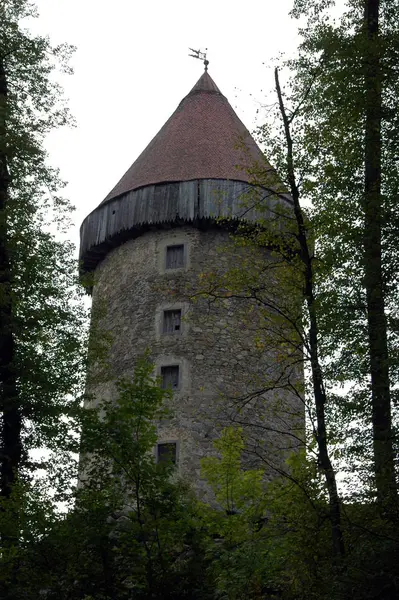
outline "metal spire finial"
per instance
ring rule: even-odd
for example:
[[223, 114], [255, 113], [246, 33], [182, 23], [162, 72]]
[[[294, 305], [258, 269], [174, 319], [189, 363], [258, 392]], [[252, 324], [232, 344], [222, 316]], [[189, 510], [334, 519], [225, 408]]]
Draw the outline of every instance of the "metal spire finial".
[[209, 62], [207, 59], [207, 48], [205, 48], [205, 52], [199, 51], [201, 50], [195, 50], [191, 48], [188, 49], [193, 53], [188, 55], [197, 59], [203, 60], [205, 72], [207, 72], [208, 68]]

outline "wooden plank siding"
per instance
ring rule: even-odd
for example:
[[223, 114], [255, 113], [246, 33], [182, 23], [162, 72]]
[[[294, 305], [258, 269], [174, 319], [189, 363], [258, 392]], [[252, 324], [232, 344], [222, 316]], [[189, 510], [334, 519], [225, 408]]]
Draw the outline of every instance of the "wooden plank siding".
[[215, 223], [216, 219], [228, 219], [256, 222], [269, 216], [277, 204], [282, 202], [290, 207], [291, 201], [289, 196], [279, 199], [265, 190], [240, 181], [207, 179], [152, 185], [128, 192], [99, 206], [83, 220], [80, 232], [80, 261], [82, 273], [92, 271], [110, 249], [129, 239], [136, 237], [153, 226], [157, 226], [201, 222]]

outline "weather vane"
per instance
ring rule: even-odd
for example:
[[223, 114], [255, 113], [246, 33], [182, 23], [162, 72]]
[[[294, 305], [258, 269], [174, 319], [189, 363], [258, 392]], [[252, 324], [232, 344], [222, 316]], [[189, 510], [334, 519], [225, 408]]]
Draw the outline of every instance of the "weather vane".
[[202, 60], [204, 64], [205, 70], [206, 72], [208, 69], [209, 62], [207, 59], [207, 48], [205, 48], [205, 52], [204, 52], [190, 48], [188, 49], [193, 53], [188, 55], [190, 56], [201, 60]]

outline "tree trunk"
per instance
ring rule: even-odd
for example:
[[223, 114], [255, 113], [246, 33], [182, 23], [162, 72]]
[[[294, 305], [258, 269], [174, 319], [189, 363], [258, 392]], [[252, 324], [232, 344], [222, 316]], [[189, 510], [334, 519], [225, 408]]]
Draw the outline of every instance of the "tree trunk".
[[365, 12], [364, 16], [365, 36], [364, 42], [365, 54], [365, 136], [364, 235], [364, 279], [366, 291], [371, 383], [372, 416], [375, 479], [378, 501], [382, 507], [394, 506], [397, 498], [392, 433], [388, 353], [387, 336], [387, 326], [384, 303], [384, 289], [382, 269], [382, 254], [381, 239], [382, 217], [381, 176], [381, 125], [382, 105], [380, 51], [378, 35], [379, 25], [379, 0], [365, 0]]
[[304, 266], [304, 275], [305, 297], [310, 325], [309, 334], [309, 342], [314, 398], [316, 410], [317, 430], [316, 441], [317, 441], [320, 466], [324, 474], [328, 493], [331, 525], [332, 545], [335, 556], [342, 557], [345, 551], [342, 533], [341, 518], [341, 508], [336, 481], [335, 472], [331, 462], [328, 450], [325, 411], [326, 396], [323, 382], [323, 378], [318, 355], [318, 323], [315, 305], [313, 274], [313, 266], [306, 234], [306, 228], [301, 207], [299, 201], [299, 190], [296, 182], [293, 158], [293, 142], [291, 137], [290, 124], [284, 105], [278, 75], [278, 69], [275, 68], [275, 80], [280, 110], [283, 121], [287, 146], [287, 167], [290, 190], [294, 204], [294, 208], [301, 259]]
[[0, 407], [2, 419], [0, 495], [5, 498], [9, 498], [11, 494], [13, 485], [16, 480], [21, 459], [21, 430], [22, 422], [19, 403], [16, 375], [14, 368], [15, 348], [13, 329], [12, 300], [10, 262], [8, 248], [7, 211], [9, 184], [9, 176], [6, 147], [7, 81], [3, 60], [0, 56]]

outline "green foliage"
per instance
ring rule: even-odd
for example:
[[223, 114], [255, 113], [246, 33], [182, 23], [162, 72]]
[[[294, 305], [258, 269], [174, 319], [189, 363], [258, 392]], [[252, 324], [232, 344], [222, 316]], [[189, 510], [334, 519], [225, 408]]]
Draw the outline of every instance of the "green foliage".
[[202, 473], [214, 492], [217, 503], [228, 514], [233, 515], [244, 510], [248, 516], [252, 511], [256, 515], [263, 510], [259, 504], [262, 490], [262, 484], [263, 470], [253, 470], [245, 471], [241, 470], [242, 453], [245, 445], [241, 428], [228, 427], [222, 431], [221, 436], [213, 445], [222, 458], [207, 457], [202, 460]]
[[279, 583], [284, 591], [283, 596], [287, 598], [334, 598], [334, 559], [331, 551], [330, 536], [330, 528], [326, 490], [315, 462], [306, 458], [304, 451], [291, 456], [289, 460], [290, 477], [277, 479], [269, 485], [267, 493], [270, 516], [267, 526], [270, 543], [270, 562], [273, 580]]
[[[365, 233], [364, 189], [365, 123], [366, 98], [364, 90], [365, 64], [367, 45], [363, 30], [364, 3], [348, 1], [344, 6], [331, 10], [332, 2], [296, 2], [293, 11], [296, 18], [306, 17], [306, 21], [301, 30], [302, 40], [297, 57], [286, 64], [291, 74], [283, 92], [291, 120], [295, 167], [303, 204], [308, 214], [310, 230], [315, 239], [314, 280], [317, 298], [320, 339], [320, 357], [331, 402], [326, 406], [332, 439], [339, 444], [342, 458], [341, 467], [348, 471], [348, 481], [353, 495], [363, 491], [370, 496], [370, 477], [372, 434], [370, 424], [371, 404], [369, 344], [367, 326], [367, 306], [363, 241]], [[381, 0], [379, 50], [381, 54], [382, 92], [382, 237], [383, 293], [387, 317], [391, 388], [395, 390], [398, 372], [398, 339], [397, 334], [398, 284], [397, 221], [398, 166], [397, 162], [398, 120], [395, 104], [399, 82], [397, 70], [399, 30], [396, 15], [399, 7], [396, 1]], [[287, 165], [284, 155], [284, 141], [281, 122], [276, 111], [260, 131], [269, 156], [275, 160], [283, 180], [287, 183]], [[394, 421], [397, 417], [396, 403], [392, 402]], [[353, 481], [354, 471], [359, 476]]]
[[330, 543], [330, 517], [326, 486], [316, 461], [310, 460], [305, 451], [295, 452], [287, 460], [286, 475], [268, 482], [261, 470], [243, 470], [245, 454], [242, 433], [239, 429], [229, 428], [222, 432], [221, 438], [215, 444], [219, 457], [204, 459], [204, 473], [219, 500], [219, 507], [203, 506], [202, 519], [208, 532], [207, 553], [210, 559], [208, 570], [215, 587], [215, 598], [254, 598], [294, 600], [340, 600], [344, 598], [396, 598], [398, 592], [396, 578], [397, 529], [392, 527], [392, 522], [381, 518], [376, 505], [353, 503], [344, 505], [342, 525], [347, 551], [344, 561], [336, 562]]
[[197, 505], [186, 484], [179, 480], [172, 462], [156, 463], [154, 449], [157, 438], [156, 420], [167, 418], [166, 404], [171, 394], [160, 388], [153, 376], [154, 366], [145, 359], [137, 363], [131, 382], [125, 379], [116, 383], [117, 392], [113, 403], [90, 398], [81, 415], [83, 433], [81, 451], [80, 480], [75, 495], [75, 506], [67, 514], [43, 513], [43, 501], [33, 511], [40, 528], [30, 527], [31, 534], [24, 547], [19, 549], [19, 561], [23, 566], [14, 577], [12, 588], [13, 597], [37, 598], [44, 590], [48, 598], [74, 599], [89, 598], [103, 599], [148, 598], [207, 598], [207, 584], [201, 573], [204, 564], [203, 535], [196, 525]]
[[215, 597], [228, 599], [283, 598], [287, 600], [311, 598], [339, 598], [340, 582], [339, 573], [335, 570], [330, 540], [329, 512], [325, 485], [321, 477], [316, 463], [307, 459], [304, 451], [292, 454], [287, 461], [287, 476], [279, 477], [268, 483], [263, 469], [245, 469], [245, 448], [241, 430], [231, 427], [223, 431], [215, 446], [219, 453], [219, 457], [203, 459], [203, 473], [214, 491], [218, 504], [216, 508], [204, 506], [202, 517], [211, 536], [208, 542], [209, 567], [215, 587]]
[[45, 136], [56, 127], [73, 124], [54, 76], [58, 69], [69, 72], [68, 62], [73, 49], [65, 44], [54, 48], [46, 37], [33, 35], [26, 27], [36, 13], [34, 5], [26, 0], [4, 0], [0, 6], [0, 281], [1, 390], [0, 394], [1, 426], [1, 505], [0, 509], [1, 559], [1, 596], [8, 599], [17, 571], [26, 572], [21, 557], [33, 540], [40, 539], [57, 519], [57, 503], [69, 499], [71, 482], [76, 474], [78, 442], [77, 433], [77, 414], [84, 381], [85, 360], [86, 314], [77, 280], [77, 264], [74, 246], [66, 239], [72, 208], [62, 194], [64, 184], [55, 168], [50, 166], [44, 146]]
[[229, 427], [222, 431], [221, 437], [214, 443], [220, 457], [207, 457], [202, 460], [202, 473], [212, 488], [217, 502], [217, 509], [203, 506], [203, 518], [207, 529], [212, 536], [208, 543], [208, 555], [210, 559], [210, 571], [216, 587], [216, 598], [237, 599], [263, 597], [258, 595], [268, 578], [268, 565], [267, 549], [263, 526], [266, 516], [267, 504], [264, 492], [264, 472], [260, 470], [243, 470], [241, 462], [244, 446], [242, 432], [239, 428]]
[[[59, 177], [58, 171], [50, 166], [43, 144], [46, 135], [56, 127], [73, 123], [62, 98], [62, 89], [54, 82], [53, 72], [59, 68], [69, 72], [68, 62], [73, 48], [66, 45], [52, 47], [47, 38], [33, 35], [21, 25], [29, 18], [36, 16], [36, 10], [30, 2], [23, 0], [5, 0], [0, 7], [1, 28], [0, 43], [0, 58], [4, 67], [7, 86], [7, 98], [0, 103], [0, 115], [6, 127], [0, 141], [0, 149], [7, 161], [9, 176], [8, 198], [4, 210], [6, 245], [10, 262], [11, 280], [8, 301], [12, 309], [12, 327], [15, 343], [15, 354], [12, 368], [18, 380], [18, 408], [23, 424], [22, 436], [25, 461], [31, 449], [47, 447], [57, 451], [70, 436], [65, 434], [71, 424], [66, 425], [65, 417], [71, 417], [73, 410], [73, 399], [81, 394], [84, 372], [86, 316], [77, 280], [77, 267], [74, 247], [64, 236], [70, 225], [71, 206], [60, 193], [65, 184]], [[30, 473], [34, 463], [30, 460], [26, 473]]]

